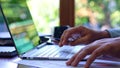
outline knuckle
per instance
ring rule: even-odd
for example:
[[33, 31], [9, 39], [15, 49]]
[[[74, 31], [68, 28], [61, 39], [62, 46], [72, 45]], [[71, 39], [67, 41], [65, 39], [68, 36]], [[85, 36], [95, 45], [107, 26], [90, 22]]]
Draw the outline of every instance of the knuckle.
[[65, 30], [63, 31], [66, 32], [69, 30], [67, 29]]
[[89, 47], [85, 47], [87, 48], [83, 48], [83, 51], [87, 53], [91, 51], [90, 50]]
[[64, 30], [64, 33], [70, 33], [71, 31], [71, 29], [68, 29]]
[[95, 55], [99, 55], [99, 53], [102, 53], [100, 51], [96, 50], [95, 52], [94, 50], [92, 54]]
[[105, 52], [103, 48], [98, 49], [94, 50], [92, 54], [95, 56], [99, 56]]
[[67, 32], [67, 28], [66, 31], [65, 29], [63, 33], [66, 33]]

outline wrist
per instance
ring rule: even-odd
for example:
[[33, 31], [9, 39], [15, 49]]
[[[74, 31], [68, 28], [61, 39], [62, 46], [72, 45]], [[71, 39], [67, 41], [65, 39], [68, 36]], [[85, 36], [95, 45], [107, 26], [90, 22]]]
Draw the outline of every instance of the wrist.
[[106, 30], [100, 32], [101, 36], [101, 38], [110, 38], [110, 35], [108, 31]]

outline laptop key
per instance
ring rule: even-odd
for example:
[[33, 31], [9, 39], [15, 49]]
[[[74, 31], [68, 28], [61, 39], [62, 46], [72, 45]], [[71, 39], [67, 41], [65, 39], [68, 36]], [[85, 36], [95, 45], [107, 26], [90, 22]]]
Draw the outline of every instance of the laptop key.
[[57, 51], [59, 49], [56, 47], [54, 48], [50, 50], [48, 51], [50, 52], [48, 52], [42, 56], [44, 57], [48, 57], [53, 53]]

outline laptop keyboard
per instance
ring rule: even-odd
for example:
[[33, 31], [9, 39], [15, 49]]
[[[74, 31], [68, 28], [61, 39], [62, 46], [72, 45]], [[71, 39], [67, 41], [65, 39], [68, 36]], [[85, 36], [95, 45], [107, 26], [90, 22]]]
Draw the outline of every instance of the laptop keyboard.
[[77, 52], [82, 48], [84, 47], [74, 46], [75, 47], [70, 46], [66, 46], [60, 47], [58, 45], [54, 46], [56, 45], [49, 45], [47, 46], [46, 46], [39, 50], [38, 53], [34, 54], [38, 56], [36, 57], [50, 57], [63, 58], [68, 58], [69, 59], [70, 58]]
[[61, 47], [60, 47], [57, 45], [47, 45], [41, 48], [37, 48], [31, 51], [26, 53], [25, 55], [24, 53], [24, 56], [33, 57], [39, 57], [37, 58], [41, 57], [45, 57], [48, 58], [46, 57], [52, 58], [56, 58], [65, 59], [69, 59], [70, 58], [81, 49], [86, 46], [66, 46], [68, 45]]

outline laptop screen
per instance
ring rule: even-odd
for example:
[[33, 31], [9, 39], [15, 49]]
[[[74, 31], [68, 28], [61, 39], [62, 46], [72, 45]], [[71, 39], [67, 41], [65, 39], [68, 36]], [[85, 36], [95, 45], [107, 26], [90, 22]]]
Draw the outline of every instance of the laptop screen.
[[1, 6], [3, 10], [3, 12], [6, 18], [8, 27], [9, 27], [9, 30], [11, 34], [15, 44], [17, 50], [19, 54], [22, 54], [30, 50], [39, 45], [40, 40], [34, 24], [34, 20], [33, 22], [31, 15], [27, 6], [27, 4], [25, 0], [24, 2], [18, 1], [13, 1], [12, 3], [12, 0], [3, 0], [5, 1], [1, 2]]

